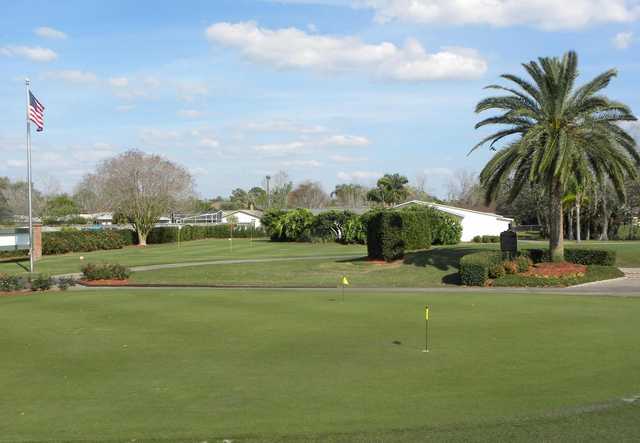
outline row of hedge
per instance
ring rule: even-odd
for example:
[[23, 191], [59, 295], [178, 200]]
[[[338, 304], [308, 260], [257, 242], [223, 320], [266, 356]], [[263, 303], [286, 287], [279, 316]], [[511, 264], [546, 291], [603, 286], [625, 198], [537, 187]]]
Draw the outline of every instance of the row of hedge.
[[500, 236], [490, 235], [481, 235], [483, 236], [478, 235], [473, 237], [472, 242], [477, 243], [496, 243], [500, 242]]
[[[508, 258], [505, 254], [499, 251], [484, 251], [466, 255], [460, 260], [459, 276], [464, 285], [473, 286], [483, 286], [490, 277], [497, 277], [493, 271], [494, 269], [502, 264], [504, 260]], [[565, 249], [565, 260], [571, 263], [593, 266], [614, 266], [616, 259], [616, 252], [610, 250], [572, 249]], [[529, 259], [535, 263], [549, 261], [550, 257], [548, 250], [538, 249], [526, 249], [519, 252], [519, 256]]]
[[357, 243], [364, 244], [366, 237], [366, 232], [363, 218], [354, 213], [346, 210], [342, 211], [332, 210], [315, 215], [307, 209], [300, 208], [293, 210], [270, 210], [263, 215], [261, 222], [272, 241], [297, 242], [320, 241], [324, 242], [333, 241], [346, 244]]
[[12, 292], [28, 290], [35, 291], [43, 291], [48, 290], [55, 285], [61, 290], [65, 290], [76, 284], [74, 279], [66, 277], [60, 277], [55, 279], [45, 274], [36, 274], [28, 277], [5, 274], [0, 274], [0, 292]]
[[[55, 232], [43, 232], [42, 237], [43, 255], [51, 255], [75, 252], [89, 252], [99, 250], [106, 250], [119, 249], [128, 245], [134, 245], [138, 243], [137, 233], [129, 229], [119, 230], [104, 229], [88, 231], [70, 228]], [[147, 244], [153, 244], [170, 243], [179, 241], [186, 241], [211, 238], [228, 238], [231, 234], [230, 225], [222, 225], [199, 226], [184, 225], [179, 232], [176, 226], [154, 227], [147, 237]], [[261, 237], [265, 236], [264, 230], [250, 226], [241, 226], [233, 227], [233, 236], [238, 238]]]
[[367, 245], [369, 258], [390, 261], [396, 260], [403, 257], [406, 250], [414, 250], [427, 249], [433, 244], [455, 244], [459, 242], [462, 232], [462, 228], [458, 219], [449, 215], [425, 206], [414, 206], [399, 210], [393, 210], [377, 211], [370, 214], [366, 222], [367, 228]]

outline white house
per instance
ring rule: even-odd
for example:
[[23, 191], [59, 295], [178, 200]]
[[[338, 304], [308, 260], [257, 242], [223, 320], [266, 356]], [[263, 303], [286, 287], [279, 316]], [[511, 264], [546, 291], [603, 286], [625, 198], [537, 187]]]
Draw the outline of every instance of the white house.
[[395, 208], [400, 208], [412, 205], [425, 205], [435, 209], [459, 218], [463, 229], [461, 239], [463, 241], [471, 241], [475, 236], [490, 235], [496, 236], [507, 229], [514, 223], [514, 219], [501, 216], [497, 214], [477, 211], [454, 207], [435, 203], [414, 200], [397, 205]]
[[221, 222], [223, 223], [227, 223], [230, 217], [234, 218], [236, 223], [240, 224], [251, 225], [255, 226], [256, 228], [261, 226], [261, 219], [263, 212], [259, 210], [235, 210], [231, 211], [223, 211]]

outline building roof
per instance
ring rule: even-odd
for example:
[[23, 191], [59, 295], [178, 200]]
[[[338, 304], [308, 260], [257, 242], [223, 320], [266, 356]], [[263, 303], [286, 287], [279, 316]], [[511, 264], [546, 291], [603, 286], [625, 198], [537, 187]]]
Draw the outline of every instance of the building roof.
[[488, 216], [490, 216], [502, 221], [513, 222], [515, 219], [502, 216], [498, 214], [478, 211], [446, 205], [435, 203], [416, 200], [411, 201], [407, 202], [396, 205], [394, 208], [399, 208], [412, 205], [414, 204], [419, 205], [425, 205], [459, 217], [464, 217], [464, 213], [473, 213]]
[[223, 217], [227, 217], [239, 212], [252, 216], [256, 218], [261, 218], [263, 214], [263, 211], [254, 209], [255, 210], [251, 210], [239, 209], [240, 210], [223, 211]]

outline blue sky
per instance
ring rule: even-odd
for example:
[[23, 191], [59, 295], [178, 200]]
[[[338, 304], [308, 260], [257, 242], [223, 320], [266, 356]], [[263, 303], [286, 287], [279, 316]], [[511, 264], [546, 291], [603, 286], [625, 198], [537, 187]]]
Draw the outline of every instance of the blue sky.
[[41, 188], [68, 191], [102, 159], [131, 148], [156, 153], [183, 164], [194, 174], [200, 196], [227, 195], [233, 188], [260, 185], [264, 176], [284, 169], [295, 183], [305, 179], [320, 181], [328, 192], [341, 182], [372, 184], [381, 173], [400, 172], [412, 180], [424, 173], [429, 190], [442, 196], [451, 177], [461, 170], [478, 172], [492, 154], [485, 149], [466, 155], [485, 132], [472, 129], [478, 118], [472, 111], [476, 102], [487, 94], [481, 87], [496, 82], [502, 72], [522, 73], [519, 64], [539, 56], [560, 55], [571, 48], [579, 52], [583, 79], [614, 66], [620, 75], [607, 92], [639, 112], [638, 80], [640, 72], [640, 0], [528, 0], [325, 0], [110, 1], [86, 0], [5, 2], [0, 20], [0, 153], [0, 174], [19, 179], [25, 176], [24, 77], [32, 79], [32, 90], [46, 107], [46, 131], [33, 135], [35, 183]]

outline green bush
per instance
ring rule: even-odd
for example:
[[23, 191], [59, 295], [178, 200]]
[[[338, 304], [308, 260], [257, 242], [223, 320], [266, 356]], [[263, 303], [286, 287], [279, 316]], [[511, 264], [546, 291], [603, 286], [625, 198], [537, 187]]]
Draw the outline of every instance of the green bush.
[[4, 292], [8, 292], [19, 291], [27, 288], [27, 281], [25, 278], [13, 275], [5, 274], [0, 274], [0, 291]]
[[27, 256], [28, 256], [28, 250], [9, 250], [7, 251], [0, 251], [0, 260], [5, 259], [17, 258], [21, 258]]
[[[616, 252], [611, 250], [591, 249], [567, 248], [565, 250], [565, 259], [567, 262], [586, 265], [590, 265], [611, 266], [615, 265], [616, 259]], [[520, 255], [530, 258], [535, 263], [546, 262], [550, 261], [550, 255], [548, 250], [544, 249], [527, 249], [520, 251]]]
[[311, 229], [311, 235], [314, 241], [334, 241], [345, 244], [354, 243], [364, 243], [366, 236], [363, 223], [360, 221], [360, 217], [354, 213], [349, 211], [337, 211], [334, 210], [321, 213], [314, 217]]
[[493, 279], [502, 277], [503, 276], [507, 273], [506, 269], [504, 265], [499, 263], [489, 265], [488, 272], [488, 276]]
[[49, 275], [39, 274], [32, 278], [30, 283], [32, 291], [38, 291], [38, 290], [42, 291], [49, 290], [53, 284], [53, 280]]
[[429, 249], [432, 243], [431, 219], [429, 216], [429, 208], [419, 209], [421, 210], [408, 210], [398, 211], [401, 218], [401, 232], [404, 242], [404, 250], [410, 250]]
[[501, 264], [501, 253], [494, 251], [484, 251], [466, 255], [461, 258], [459, 271], [460, 279], [464, 285], [473, 286], [483, 286], [489, 278], [489, 269], [496, 265]]
[[129, 278], [130, 274], [130, 270], [126, 267], [120, 264], [100, 263], [101, 264], [88, 263], [81, 268], [83, 279], [91, 281], [94, 280], [125, 280]]
[[500, 238], [499, 236], [487, 235], [483, 235], [481, 238], [482, 243], [496, 243], [500, 242]]
[[[154, 244], [173, 243], [179, 241], [187, 241], [214, 238], [229, 238], [231, 235], [231, 228], [229, 224], [214, 224], [210, 225], [183, 225], [178, 233], [178, 226], [166, 226], [156, 227], [151, 230], [147, 238], [147, 244]], [[233, 229], [233, 238], [257, 238], [265, 236], [265, 231], [261, 228], [257, 228], [253, 226], [241, 225], [236, 225]], [[130, 230], [133, 241], [133, 245], [137, 243], [137, 234]]]
[[458, 218], [424, 205], [412, 205], [402, 209], [401, 212], [415, 213], [429, 226], [430, 234], [429, 247], [431, 244], [444, 245], [450, 245], [459, 243], [462, 235], [462, 226]]
[[615, 238], [619, 240], [640, 240], [640, 225], [620, 225], [617, 231]]
[[383, 259], [386, 261], [392, 261], [404, 257], [405, 245], [405, 240], [402, 232], [403, 224], [403, 220], [400, 211], [379, 211], [374, 214], [368, 219], [367, 226], [367, 243], [368, 257], [374, 259]]
[[493, 281], [493, 286], [504, 287], [558, 287], [567, 286], [622, 277], [624, 274], [617, 268], [613, 266], [603, 266], [591, 265], [587, 267], [587, 273], [583, 276], [557, 277], [544, 277], [530, 276], [518, 274], [507, 275]]
[[76, 285], [76, 281], [74, 278], [68, 277], [59, 277], [55, 282], [56, 286], [61, 290], [64, 291], [68, 289], [68, 288]]
[[482, 236], [478, 235], [477, 235], [473, 237], [472, 242], [477, 243], [482, 243]]
[[587, 265], [614, 266], [616, 260], [616, 252], [611, 250], [587, 249], [565, 249], [565, 260], [572, 263]]
[[515, 262], [517, 267], [517, 271], [520, 273], [527, 272], [531, 266], [531, 263], [529, 258], [521, 255], [521, 256], [516, 257]]
[[121, 234], [113, 230], [82, 231], [74, 229], [67, 228], [57, 232], [42, 232], [42, 251], [43, 255], [47, 255], [62, 254], [72, 252], [87, 252], [101, 250], [120, 249], [126, 245]]

